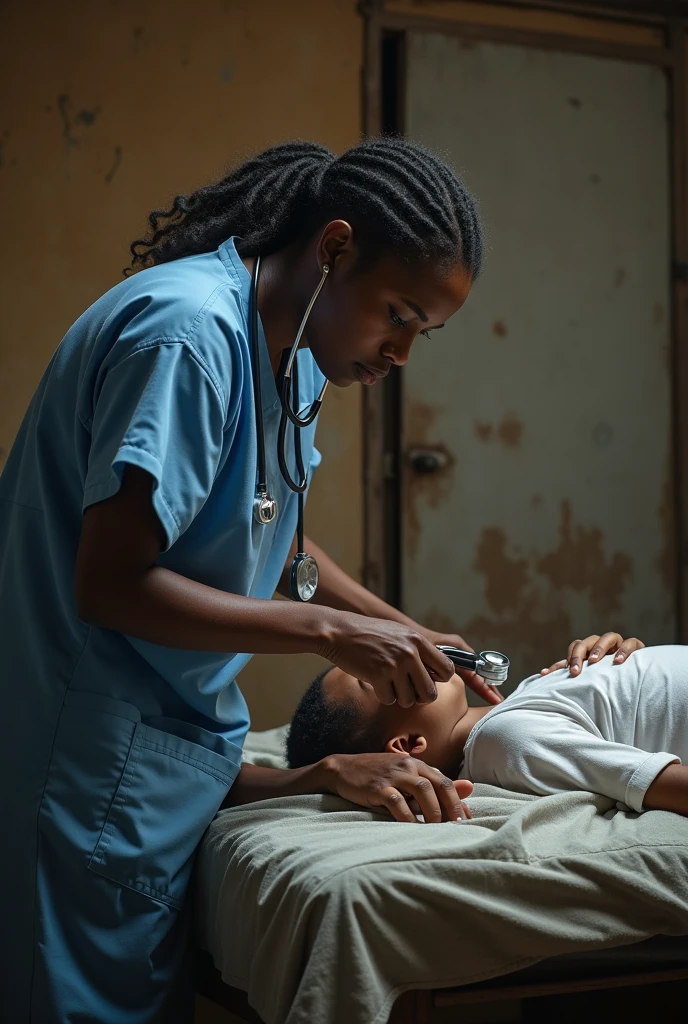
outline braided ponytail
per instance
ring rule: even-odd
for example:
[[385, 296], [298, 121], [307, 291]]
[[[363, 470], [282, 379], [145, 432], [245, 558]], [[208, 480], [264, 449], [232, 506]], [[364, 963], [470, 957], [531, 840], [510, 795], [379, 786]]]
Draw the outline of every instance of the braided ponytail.
[[370, 265], [385, 251], [407, 260], [434, 261], [448, 267], [460, 261], [475, 279], [481, 268], [483, 255], [483, 233], [475, 199], [452, 169], [428, 150], [402, 138], [366, 139], [337, 158], [330, 150], [314, 142], [296, 141], [274, 146], [251, 158], [216, 183], [196, 190], [189, 196], [178, 195], [168, 210], [154, 210], [149, 216], [150, 234], [131, 243], [132, 263], [125, 273], [190, 255], [212, 251], [229, 237], [239, 236], [237, 248], [241, 255], [266, 255], [297, 241], [306, 240], [330, 220], [340, 218], [351, 222], [364, 265]]
[[212, 251], [233, 234], [242, 237], [242, 255], [267, 254], [293, 241], [301, 232], [300, 220], [316, 211], [319, 182], [325, 167], [336, 158], [331, 151], [315, 143], [297, 141], [270, 148], [245, 162], [218, 182], [198, 189], [189, 196], [177, 195], [169, 210], [153, 210], [148, 218], [151, 229], [149, 237], [135, 240], [130, 247], [134, 269], [166, 262], [185, 256]]

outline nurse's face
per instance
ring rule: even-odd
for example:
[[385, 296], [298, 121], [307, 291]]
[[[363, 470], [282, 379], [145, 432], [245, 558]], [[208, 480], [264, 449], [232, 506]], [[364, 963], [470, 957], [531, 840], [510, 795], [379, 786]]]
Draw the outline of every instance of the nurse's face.
[[331, 269], [310, 316], [304, 336], [321, 371], [335, 386], [346, 387], [357, 381], [369, 386], [386, 376], [393, 365], [402, 366], [407, 362], [411, 348], [419, 334], [431, 336], [431, 331], [439, 329], [465, 302], [471, 287], [471, 277], [460, 263], [448, 271], [429, 265], [408, 266], [391, 256], [383, 256], [367, 271], [358, 270], [358, 251], [351, 227], [343, 221], [334, 221], [326, 227], [318, 244], [318, 265], [329, 264]]

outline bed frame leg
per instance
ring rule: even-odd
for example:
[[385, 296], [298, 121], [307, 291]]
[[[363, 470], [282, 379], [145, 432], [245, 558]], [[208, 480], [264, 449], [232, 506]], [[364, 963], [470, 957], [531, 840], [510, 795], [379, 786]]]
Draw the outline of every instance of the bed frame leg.
[[432, 992], [428, 990], [412, 990], [405, 993], [396, 1000], [387, 1024], [430, 1024], [432, 1008]]

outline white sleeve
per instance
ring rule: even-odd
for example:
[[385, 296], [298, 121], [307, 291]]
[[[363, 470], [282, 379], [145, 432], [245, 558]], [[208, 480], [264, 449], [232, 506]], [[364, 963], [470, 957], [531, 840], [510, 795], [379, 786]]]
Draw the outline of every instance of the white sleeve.
[[570, 790], [580, 790], [602, 794], [642, 813], [645, 792], [661, 770], [671, 763], [681, 759], [669, 752], [651, 753], [632, 746], [606, 740], [568, 717], [557, 713], [527, 708], [519, 708], [487, 717], [470, 742], [462, 775], [476, 782], [488, 783], [519, 792], [531, 792], [543, 795]]

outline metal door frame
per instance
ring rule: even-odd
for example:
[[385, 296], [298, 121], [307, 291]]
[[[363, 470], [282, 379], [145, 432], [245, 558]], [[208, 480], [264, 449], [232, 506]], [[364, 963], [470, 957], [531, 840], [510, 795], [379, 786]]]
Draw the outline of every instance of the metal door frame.
[[[617, 3], [612, 0], [578, 3], [555, 0], [482, 0], [482, 6], [491, 16], [482, 22], [462, 18], [461, 8], [469, 6], [453, 0], [361, 0], [358, 7], [364, 17], [363, 122], [365, 135], [376, 135], [383, 129], [383, 45], [393, 36], [399, 44], [397, 115], [397, 130], [403, 134], [403, 49], [408, 31], [431, 30], [470, 39], [601, 56], [663, 66], [668, 76], [670, 108], [672, 340], [672, 433], [676, 538], [676, 602], [677, 642], [688, 643], [688, 181], [688, 80], [686, 57], [688, 50], [688, 2]], [[398, 606], [401, 595], [401, 479], [400, 464], [401, 423], [400, 374], [395, 374], [372, 389], [363, 390], [364, 582], [373, 591]], [[584, 19], [589, 29], [592, 20], [605, 27], [642, 26], [653, 29], [653, 46], [578, 34], [571, 30], [572, 14]], [[565, 29], [554, 31], [513, 26], [513, 9], [556, 13], [569, 18]]]

